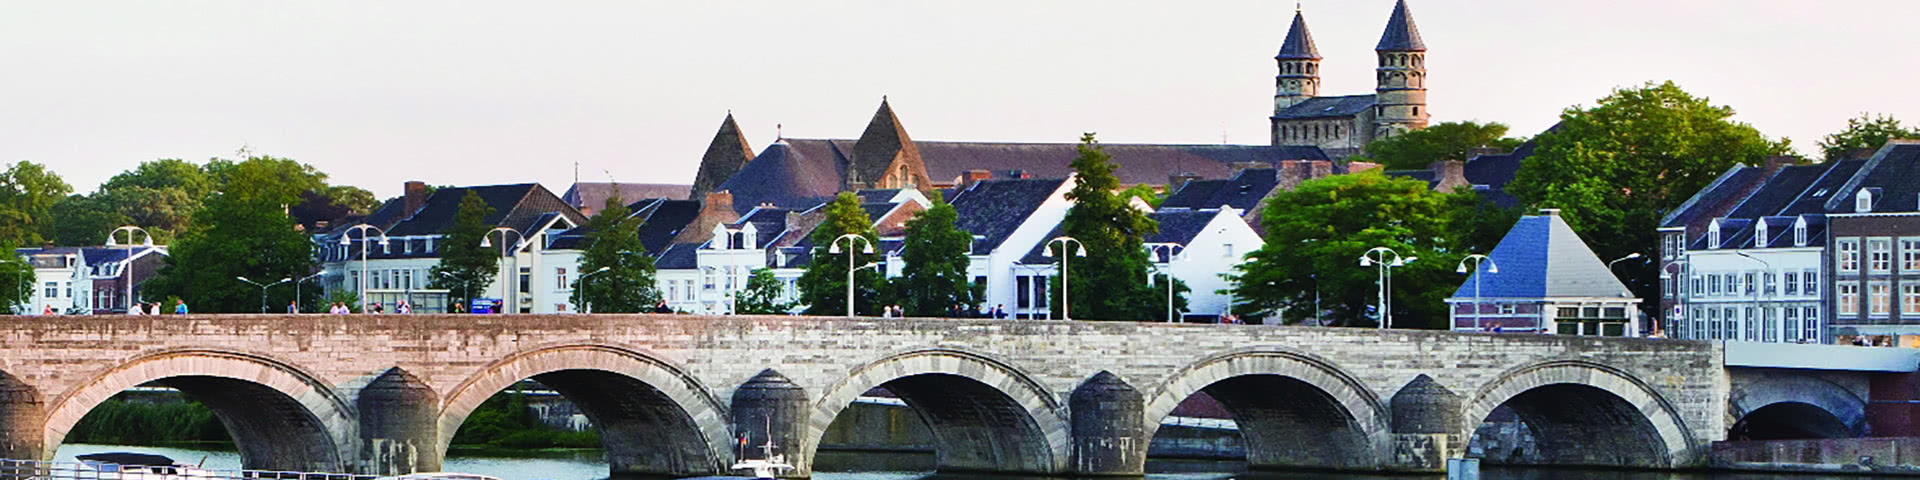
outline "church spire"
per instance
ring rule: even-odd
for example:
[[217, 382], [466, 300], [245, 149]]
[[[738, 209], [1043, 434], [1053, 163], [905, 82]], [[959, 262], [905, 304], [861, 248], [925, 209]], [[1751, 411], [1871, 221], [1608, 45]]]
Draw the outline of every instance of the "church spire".
[[692, 189], [690, 198], [699, 199], [702, 195], [723, 184], [755, 156], [730, 111], [729, 112], [710, 144], [701, 161]]
[[1285, 110], [1305, 102], [1318, 95], [1320, 83], [1318, 68], [1321, 59], [1305, 21], [1303, 13], [1297, 10], [1283, 44], [1275, 58], [1277, 65], [1277, 74], [1275, 78], [1274, 115], [1271, 125], [1271, 140], [1276, 145], [1281, 144], [1282, 133], [1279, 118]]
[[1430, 115], [1426, 110], [1426, 70], [1424, 60], [1427, 49], [1422, 41], [1405, 0], [1398, 0], [1376, 50], [1378, 61], [1376, 71], [1377, 80], [1375, 104], [1375, 139], [1388, 138], [1407, 131], [1423, 129], [1427, 126]]
[[1426, 49], [1405, 0], [1399, 0], [1396, 5], [1390, 17], [1389, 22], [1377, 46], [1375, 51], [1416, 52], [1422, 52]]
[[859, 139], [855, 142], [847, 171], [847, 191], [868, 188], [915, 188], [930, 185], [928, 175], [916, 145], [907, 133], [891, 107], [889, 102], [883, 95], [883, 101]]
[[1318, 52], [1301, 11], [1296, 11], [1287, 35], [1275, 59], [1318, 59], [1322, 58]]

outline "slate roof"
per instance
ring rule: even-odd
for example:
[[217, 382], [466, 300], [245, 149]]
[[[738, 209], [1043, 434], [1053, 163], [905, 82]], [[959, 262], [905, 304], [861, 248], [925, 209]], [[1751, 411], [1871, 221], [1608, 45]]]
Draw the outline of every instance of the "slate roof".
[[974, 242], [972, 253], [978, 255], [988, 254], [996, 248], [1065, 182], [1061, 179], [1019, 179], [1015, 180], [988, 180], [975, 183], [956, 196], [951, 203], [957, 212], [956, 226], [980, 238]]
[[[1234, 162], [1277, 162], [1285, 160], [1329, 160], [1324, 151], [1315, 146], [1105, 144], [1101, 145], [1118, 165], [1115, 174], [1126, 185], [1141, 184], [1164, 185], [1171, 174], [1192, 173], [1203, 178], [1223, 178], [1230, 174]], [[995, 178], [1017, 178], [1016, 172], [1029, 178], [1063, 178], [1072, 173], [1069, 163], [1078, 156], [1077, 143], [1021, 143], [916, 141], [920, 155], [932, 179], [937, 182], [947, 182], [957, 179], [970, 170], [992, 171]], [[776, 177], [776, 173], [756, 173], [748, 175], [767, 154], [748, 164], [737, 177], [746, 176], [754, 182], [770, 181], [793, 184], [798, 194], [784, 196], [815, 201], [838, 193], [853, 141], [840, 139], [782, 139], [803, 158], [793, 167], [812, 169], [805, 177], [788, 180]], [[736, 205], [753, 205], [742, 201], [735, 178], [720, 189], [735, 189]], [[791, 208], [806, 208], [801, 205], [779, 205]]]
[[[1521, 218], [1489, 255], [1492, 259], [1461, 284], [1454, 294], [1453, 298], [1471, 298], [1475, 296], [1475, 278], [1479, 279], [1479, 296], [1484, 298], [1537, 299], [1569, 297], [1629, 298], [1633, 295], [1558, 215], [1529, 215]], [[1488, 273], [1488, 266], [1497, 266], [1499, 273]]]
[[641, 199], [662, 198], [687, 199], [692, 185], [675, 184], [591, 182], [577, 182], [561, 197], [563, 202], [576, 208], [586, 208], [597, 212], [603, 207], [607, 198], [614, 196], [616, 192], [624, 200], [630, 202]]
[[673, 198], [690, 198], [692, 194], [704, 195], [734, 175], [755, 156], [730, 111], [729, 112], [703, 156], [693, 184], [689, 194]]
[[1275, 59], [1318, 59], [1322, 58], [1318, 52], [1301, 12], [1296, 11], [1287, 35]]
[[1376, 51], [1425, 51], [1426, 49], [1405, 0], [1399, 0], [1396, 5], [1390, 17], [1389, 22], [1379, 42], [1376, 47]]
[[[1144, 238], [1145, 243], [1173, 243], [1181, 245], [1189, 245], [1216, 216], [1224, 213], [1220, 211], [1169, 211], [1161, 210], [1149, 215], [1158, 223], [1159, 231]], [[1154, 253], [1155, 262], [1168, 262], [1162, 251]]]
[[900, 123], [887, 100], [883, 96], [883, 101], [859, 139], [854, 143], [851, 174], [862, 184], [873, 184], [888, 173], [888, 169], [898, 155], [910, 160], [919, 156], [917, 146]]
[[757, 206], [766, 205], [788, 208], [805, 209], [830, 199], [841, 190], [846, 169], [847, 151], [841, 141], [799, 141], [782, 139], [769, 146], [716, 189], [731, 192], [736, 212], [744, 213]]
[[1824, 204], [1836, 195], [1841, 195], [1840, 189], [1865, 165], [1866, 160], [1847, 160], [1810, 166], [1814, 168], [1824, 168], [1824, 172], [1800, 192], [1795, 193], [1796, 197], [1780, 210], [1772, 213], [1778, 215], [1796, 215], [1826, 213]]
[[1199, 180], [1191, 181], [1165, 198], [1159, 208], [1216, 209], [1224, 205], [1247, 211], [1257, 208], [1259, 201], [1279, 185], [1277, 169], [1246, 169], [1233, 178], [1221, 180]]
[[476, 193], [494, 211], [485, 218], [488, 224], [507, 227], [526, 233], [537, 227], [547, 214], [554, 213], [563, 216], [576, 225], [584, 224], [586, 219], [576, 210], [537, 183], [440, 188], [426, 200], [421, 209], [397, 223], [387, 233], [391, 236], [439, 235], [451, 227], [461, 200], [468, 191]]
[[754, 243], [757, 249], [764, 249], [773, 245], [778, 238], [787, 232], [789, 215], [793, 210], [774, 207], [760, 207], [743, 216], [741, 220], [727, 226], [732, 229], [739, 229], [750, 223], [754, 225], [756, 232]]
[[1686, 202], [1670, 212], [1662, 222], [1662, 227], [1688, 227], [1688, 236], [1699, 234], [1695, 230], [1704, 227], [1704, 222], [1729, 210], [1747, 195], [1753, 192], [1750, 190], [1764, 180], [1762, 169], [1744, 166], [1735, 166], [1710, 183]]
[[671, 243], [673, 238], [699, 215], [701, 206], [699, 201], [672, 199], [654, 199], [635, 209], [634, 216], [643, 220], [637, 232], [643, 246], [649, 253], [659, 256]]
[[1334, 96], [1323, 96], [1311, 97], [1300, 103], [1291, 106], [1275, 114], [1271, 118], [1280, 119], [1348, 118], [1369, 110], [1376, 104], [1376, 98], [1374, 94]]
[[15, 252], [17, 256], [25, 257], [32, 268], [66, 268], [64, 256], [69, 254], [76, 255], [80, 253], [81, 247], [43, 247], [39, 248], [16, 248]]
[[1862, 188], [1878, 188], [1872, 208], [1874, 212], [1920, 212], [1920, 143], [1891, 144], [1869, 161], [1874, 166], [1857, 185], [1845, 192], [1847, 196], [1844, 204], [1834, 209], [1834, 213], [1853, 212], [1852, 195]]
[[675, 243], [666, 247], [662, 253], [655, 260], [656, 269], [692, 269], [697, 268], [697, 254], [700, 244], [694, 243]]

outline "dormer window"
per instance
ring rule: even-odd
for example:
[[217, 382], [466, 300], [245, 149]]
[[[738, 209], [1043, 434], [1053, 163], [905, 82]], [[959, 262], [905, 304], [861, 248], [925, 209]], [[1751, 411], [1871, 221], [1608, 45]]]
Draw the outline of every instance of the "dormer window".
[[1808, 241], [1808, 233], [1807, 222], [1803, 216], [1796, 221], [1794, 228], [1794, 243], [1796, 247], [1803, 247], [1807, 245]]
[[1769, 243], [1770, 238], [1768, 225], [1765, 219], [1759, 219], [1755, 224], [1755, 236], [1753, 244], [1754, 248], [1765, 248]]
[[1868, 213], [1872, 211], [1873, 201], [1873, 194], [1870, 189], [1861, 189], [1856, 194], [1856, 213]]
[[1721, 242], [1721, 230], [1719, 220], [1715, 220], [1710, 225], [1708, 231], [1708, 237], [1707, 241], [1709, 249], [1715, 249], [1720, 248]]

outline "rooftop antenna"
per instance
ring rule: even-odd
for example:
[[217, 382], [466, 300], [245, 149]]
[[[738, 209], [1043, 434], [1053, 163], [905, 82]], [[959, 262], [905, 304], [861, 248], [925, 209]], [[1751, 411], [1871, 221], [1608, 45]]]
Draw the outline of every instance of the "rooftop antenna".
[[776, 127], [776, 141], [782, 140], [784, 139], [783, 132], [783, 124], [778, 124], [777, 122]]
[[1225, 122], [1221, 122], [1221, 145], [1229, 145], [1229, 139], [1227, 126]]

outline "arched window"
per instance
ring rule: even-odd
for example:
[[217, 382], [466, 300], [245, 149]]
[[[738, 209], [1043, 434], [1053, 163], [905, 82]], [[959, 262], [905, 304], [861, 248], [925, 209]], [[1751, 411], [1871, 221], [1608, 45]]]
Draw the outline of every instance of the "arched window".
[[1317, 72], [1317, 64], [1307, 64], [1307, 73], [1311, 75]]

